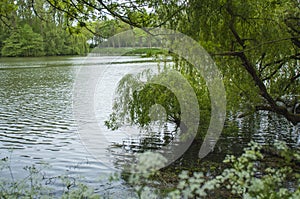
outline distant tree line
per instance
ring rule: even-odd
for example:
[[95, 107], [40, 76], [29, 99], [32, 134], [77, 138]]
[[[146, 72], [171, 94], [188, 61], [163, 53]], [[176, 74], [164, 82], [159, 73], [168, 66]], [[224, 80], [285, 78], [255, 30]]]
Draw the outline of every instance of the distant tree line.
[[[137, 29], [130, 25], [118, 19], [112, 19], [108, 20], [103, 20], [95, 21], [87, 25], [90, 30], [92, 29], [95, 33], [92, 38], [91, 43], [91, 47], [95, 47], [102, 43], [101, 47], [105, 47], [120, 48], [125, 47], [142, 48], [150, 48], [159, 46], [158, 40], [151, 39], [150, 35], [141, 29]], [[112, 36], [120, 34], [120, 33], [124, 33], [118, 36], [112, 37]], [[125, 31], [129, 31], [125, 33]]]
[[[18, 0], [11, 2], [10, 7], [6, 7], [6, 16], [0, 21], [0, 50], [1, 56], [7, 56], [11, 57], [22, 56], [42, 56], [65, 55], [80, 55], [88, 53], [89, 49], [88, 40], [91, 37], [90, 34], [81, 32], [76, 32], [76, 27], [65, 26], [67, 19], [64, 13], [52, 7], [44, 1], [36, 1], [34, 9], [32, 9], [31, 1]], [[2, 7], [9, 5], [3, 3]]]
[[[6, 0], [0, 3], [0, 55], [9, 57], [26, 56], [43, 56], [66, 55], [82, 55], [87, 54], [90, 50], [114, 35], [123, 32], [132, 28], [131, 26], [117, 19], [108, 19], [105, 17], [98, 19], [82, 22], [70, 22], [70, 16], [58, 8], [52, 7], [51, 1], [39, 0], [32, 1], [30, 0]], [[154, 45], [145, 40], [145, 32], [139, 31], [135, 33], [136, 37], [136, 41], [130, 41], [125, 38], [121, 39], [119, 38], [108, 40], [111, 42], [106, 42], [105, 47], [150, 47]]]

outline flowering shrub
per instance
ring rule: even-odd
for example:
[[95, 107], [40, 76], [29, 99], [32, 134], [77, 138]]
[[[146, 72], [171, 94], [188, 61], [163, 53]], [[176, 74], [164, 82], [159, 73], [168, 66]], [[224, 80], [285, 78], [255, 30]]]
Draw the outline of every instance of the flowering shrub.
[[[293, 170], [296, 164], [299, 168], [300, 156], [297, 152], [290, 151], [284, 142], [276, 142], [274, 145], [277, 156], [284, 160], [284, 166], [280, 165], [272, 166], [266, 166], [262, 163], [266, 158], [263, 154], [264, 148], [257, 143], [251, 142], [248, 147], [244, 149], [244, 153], [239, 157], [228, 155], [223, 162], [229, 164], [228, 168], [224, 170], [221, 174], [209, 179], [201, 172], [197, 172], [191, 173], [187, 171], [183, 171], [178, 177], [179, 181], [175, 189], [166, 194], [166, 198], [170, 199], [193, 198], [216, 198], [221, 198], [270, 199], [280, 199], [285, 198], [296, 199], [300, 198], [300, 174]], [[159, 169], [163, 167], [167, 161], [160, 153], [148, 152], [137, 155], [136, 164], [132, 164], [128, 181], [132, 185], [133, 189], [136, 193], [134, 196], [138, 198], [162, 198], [162, 190], [158, 189], [153, 186], [153, 179], [159, 173]], [[14, 181], [13, 174], [11, 179], [4, 179], [0, 177], [0, 198], [51, 198], [50, 191], [46, 186], [41, 183], [43, 179], [40, 169], [34, 166], [24, 168], [29, 174], [28, 178], [20, 181]], [[61, 177], [61, 180], [68, 190], [60, 198], [100, 198], [101, 196], [94, 193], [94, 190], [83, 184], [77, 184], [76, 188], [69, 189], [74, 186], [70, 179]], [[4, 171], [12, 172], [9, 163], [9, 158], [3, 158], [0, 162], [0, 171]], [[296, 184], [287, 186], [285, 182], [290, 179], [291, 175]], [[116, 176], [117, 180], [121, 177]], [[226, 194], [225, 196], [220, 194]]]
[[[300, 174], [295, 174], [291, 166], [291, 161], [300, 162], [300, 154], [290, 151], [284, 142], [277, 142], [274, 144], [276, 153], [284, 160], [285, 166], [268, 167], [264, 166], [265, 159], [262, 146], [257, 143], [251, 142], [248, 147], [244, 149], [244, 153], [239, 157], [228, 155], [223, 162], [229, 164], [229, 167], [223, 171], [220, 175], [208, 179], [202, 172], [195, 172], [191, 174], [187, 171], [184, 171], [178, 176], [179, 180], [176, 189], [168, 193], [166, 197], [171, 199], [192, 198], [219, 198], [222, 193], [228, 194], [222, 197], [253, 199], [263, 199], [272, 198], [276, 199], [289, 198], [300, 198]], [[135, 189], [139, 198], [162, 198], [158, 190], [146, 184], [152, 180], [148, 179], [159, 171], [155, 170], [164, 164], [164, 158], [158, 154], [148, 152], [139, 155], [139, 163], [132, 168], [134, 172], [132, 173], [129, 181]], [[288, 176], [294, 176], [294, 180], [298, 181], [298, 186], [290, 187], [285, 184], [287, 180]]]
[[[269, 167], [265, 168], [261, 171], [260, 169], [260, 164], [264, 157], [261, 151], [262, 147], [258, 143], [251, 142], [249, 147], [245, 149], [243, 154], [239, 157], [232, 156], [227, 156], [224, 162], [229, 163], [231, 167], [224, 170], [221, 174], [210, 180], [205, 180], [203, 173], [194, 173], [191, 177], [186, 170], [179, 175], [180, 181], [177, 187], [177, 189], [169, 193], [169, 198], [189, 198], [209, 196], [210, 193], [214, 193], [217, 189], [225, 189], [231, 193], [232, 197], [247, 198], [245, 199], [256, 198], [276, 198], [280, 199], [285, 198], [300, 198], [300, 177], [297, 173], [295, 177], [298, 179], [298, 186], [293, 189], [285, 187], [284, 183], [288, 175], [294, 172], [290, 166], [286, 166], [279, 168], [273, 168]], [[282, 158], [288, 159], [287, 161], [294, 158], [296, 161], [300, 161], [299, 154], [295, 153], [290, 153], [285, 143], [281, 142], [276, 142], [275, 146]], [[288, 154], [292, 155], [288, 156]]]

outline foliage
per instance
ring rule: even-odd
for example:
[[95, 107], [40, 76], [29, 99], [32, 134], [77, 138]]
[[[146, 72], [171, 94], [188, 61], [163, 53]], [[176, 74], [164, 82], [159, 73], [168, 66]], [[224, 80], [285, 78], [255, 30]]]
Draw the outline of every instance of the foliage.
[[[43, 170], [50, 167], [46, 163], [39, 165], [26, 166], [22, 169], [29, 175], [17, 180], [13, 174], [10, 157], [5, 157], [0, 160], [0, 173], [4, 173], [9, 174], [10, 178], [7, 176], [0, 176], [0, 198], [50, 198], [54, 198], [51, 188], [47, 186], [54, 178], [47, 178], [44, 173]], [[54, 179], [60, 180], [62, 185], [64, 185], [66, 190], [59, 198], [65, 199], [68, 198], [73, 198], [77, 199], [90, 198], [95, 199], [100, 197], [99, 195], [95, 194], [93, 189], [79, 182], [75, 182], [76, 179], [73, 179], [68, 176], [59, 176]]]
[[[166, 198], [204, 198], [219, 197], [242, 198], [299, 198], [300, 194], [300, 176], [293, 168], [295, 161], [299, 163], [300, 157], [298, 153], [290, 150], [284, 142], [275, 142], [275, 147], [274, 151], [282, 158], [286, 165], [281, 167], [279, 163], [272, 166], [264, 166], [265, 156], [262, 152], [266, 149], [257, 143], [251, 142], [248, 147], [244, 149], [244, 153], [239, 157], [228, 155], [224, 161], [229, 166], [220, 175], [214, 176], [206, 176], [200, 172], [191, 173], [187, 171], [183, 171], [178, 177], [179, 181], [176, 188], [168, 193]], [[10, 164], [10, 158], [6, 157], [1, 159], [0, 164], [0, 168], [1, 172], [6, 172], [11, 175], [11, 179], [7, 178], [1, 178], [0, 185], [0, 194], [1, 198], [52, 198], [51, 191], [43, 182], [45, 178], [42, 171], [43, 167], [36, 167], [35, 165], [23, 167], [30, 174], [25, 178], [20, 180], [16, 180], [13, 175]], [[155, 181], [155, 176], [159, 175], [159, 168], [163, 167], [167, 160], [159, 153], [151, 152], [146, 152], [138, 155], [136, 161], [129, 169], [130, 174], [128, 180], [136, 193], [138, 198], [160, 198], [163, 190], [156, 189], [154, 185], [159, 186], [159, 181]], [[81, 183], [75, 183], [76, 179], [72, 179], [67, 176], [59, 176], [58, 178], [67, 189], [59, 198], [100, 198], [101, 196], [94, 193], [93, 189]], [[114, 180], [119, 179], [119, 176], [112, 176]], [[296, 183], [287, 184], [287, 180]]]
[[[123, 2], [107, 1], [63, 1], [51, 0], [17, 1], [7, 0], [1, 4], [0, 17], [2, 26], [7, 23], [14, 31], [25, 24], [29, 24], [34, 32], [43, 36], [44, 46], [46, 50], [45, 55], [51, 55], [78, 54], [87, 51], [86, 42], [89, 38], [92, 42], [91, 46], [97, 45], [113, 35], [134, 27], [153, 27], [162, 26], [182, 32], [199, 42], [215, 59], [223, 74], [226, 85], [229, 104], [228, 108], [243, 115], [250, 114], [255, 111], [264, 110], [271, 111], [281, 115], [294, 124], [300, 122], [300, 117], [295, 108], [299, 100], [299, 80], [300, 76], [299, 67], [299, 49], [300, 45], [299, 36], [300, 31], [298, 24], [300, 13], [299, 0], [262, 0], [254, 1], [248, 0], [244, 1], [230, 0], [178, 1], [174, 0], [168, 1], [127, 1]], [[139, 31], [134, 34], [139, 38], [133, 47], [143, 43], [148, 36], [144, 31]], [[109, 46], [117, 47], [130, 45], [125, 40], [111, 40]], [[66, 34], [66, 28], [70, 33], [79, 35], [80, 39]], [[86, 33], [82, 28], [90, 30], [95, 36]], [[12, 55], [16, 54], [4, 49], [5, 54]], [[12, 42], [8, 43], [7, 49], [11, 49]], [[181, 62], [182, 67], [190, 65], [187, 63]], [[108, 13], [115, 19], [107, 19]], [[191, 74], [189, 78], [198, 78]], [[6, 14], [6, 9], [12, 12]], [[40, 20], [44, 19], [47, 23]]]
[[[212, 198], [210, 197], [234, 198], [299, 198], [300, 194], [300, 175], [294, 172], [291, 166], [287, 165], [282, 167], [279, 164], [271, 167], [264, 167], [264, 156], [262, 152], [263, 149], [261, 145], [251, 142], [248, 148], [245, 148], [244, 153], [239, 157], [229, 155], [225, 158], [224, 162], [229, 164], [229, 167], [222, 172], [222, 174], [215, 176], [206, 176], [201, 172], [195, 172], [191, 174], [187, 171], [183, 171], [179, 176], [179, 182], [175, 190], [169, 192], [166, 198]], [[153, 186], [149, 186], [151, 183], [151, 176], [159, 173], [157, 171], [149, 169], [153, 163], [155, 163], [154, 168], [159, 159], [164, 158], [153, 156], [152, 161], [148, 159], [144, 160], [146, 164], [139, 164], [139, 173], [134, 172], [131, 176], [130, 181], [137, 189], [140, 198], [154, 197], [154, 198], [161, 194]], [[287, 161], [286, 158], [293, 158], [297, 161], [300, 161], [299, 156], [297, 152], [291, 152], [284, 142], [276, 142], [274, 145], [277, 151], [283, 159], [283, 161]], [[291, 175], [295, 177], [291, 180], [297, 181], [290, 188], [286, 183], [286, 181], [291, 179]]]
[[5, 172], [10, 175], [11, 178], [3, 177], [0, 178], [0, 194], [1, 198], [18, 198], [22, 197], [26, 198], [37, 198], [41, 196], [41, 195], [48, 194], [49, 190], [49, 189], [43, 186], [42, 183], [42, 176], [41, 171], [43, 168], [36, 167], [35, 165], [29, 166], [25, 166], [24, 169], [27, 173], [28, 171], [28, 176], [26, 177], [22, 180], [16, 180], [14, 177], [10, 161], [12, 160], [8, 157], [5, 157], [1, 159], [0, 164], [0, 170], [1, 172]]
[[164, 55], [162, 54], [166, 54], [168, 53], [164, 50], [157, 48], [138, 48], [131, 50], [132, 51], [126, 53], [125, 55], [142, 55], [144, 57], [151, 57], [156, 56], [161, 54]]
[[[134, 56], [151, 57], [167, 54], [164, 50], [156, 48], [141, 48], [123, 47], [119, 48], [107, 47], [103, 47], [100, 45], [99, 47], [95, 47], [91, 52], [92, 53], [103, 55], [115, 55], [130, 56]], [[145, 60], [148, 62], [152, 61], [152, 60]]]
[[247, 114], [259, 110], [263, 110], [272, 111], [285, 117], [290, 121], [295, 124], [300, 121], [299, 115], [295, 114], [295, 104], [299, 103], [299, 66], [299, 27], [296, 26], [295, 21], [299, 20], [299, 15], [300, 11], [299, 2], [295, 0], [283, 1], [279, 0], [243, 1], [227, 0], [199, 1], [195, 0], [190, 2], [181, 13], [175, 16], [173, 21], [168, 27], [175, 29], [191, 37], [197, 41], [212, 55], [223, 74], [230, 109]]
[[[300, 5], [298, 0], [217, 0], [163, 1], [159, 0], [143, 1], [101, 1], [87, 0], [70, 1], [47, 0], [21, 1], [5, 0], [0, 3], [0, 44], [2, 55], [9, 56], [56, 55], [87, 53], [86, 40], [94, 40], [92, 45], [97, 45], [111, 36], [133, 26], [139, 27], [148, 26], [153, 27], [162, 26], [179, 31], [189, 36], [201, 44], [214, 58], [223, 75], [223, 79], [227, 89], [228, 107], [235, 114], [247, 115], [260, 110], [271, 111], [281, 115], [294, 124], [300, 123], [300, 117], [295, 108], [299, 102], [300, 88], [299, 84], [300, 72], [299, 62], [300, 34], [299, 26], [300, 12]], [[255, 197], [268, 198], [299, 197], [299, 188], [293, 192], [280, 185], [292, 170], [287, 166], [280, 168], [265, 168], [259, 178], [257, 174], [258, 164], [263, 158], [260, 146], [254, 144], [239, 158], [230, 156], [225, 160], [233, 166], [214, 179], [205, 182], [203, 174], [197, 172], [190, 177], [187, 172], [181, 175], [182, 180], [177, 190], [171, 193], [170, 197], [179, 197], [202, 196], [206, 195], [208, 190], [214, 190], [219, 187], [229, 190], [233, 196], [249, 198]], [[168, 120], [177, 123], [180, 119], [180, 108], [173, 93], [166, 88], [158, 85], [145, 84], [135, 90], [137, 83], [144, 79], [151, 82], [155, 75], [146, 73], [135, 76], [126, 76], [121, 82], [119, 89], [119, 95], [114, 106], [114, 112], [106, 125], [113, 129], [126, 122], [143, 126], [148, 125], [150, 121], [149, 108], [154, 104], [160, 104], [165, 108]], [[171, 66], [180, 72], [189, 82], [195, 91], [201, 108], [206, 114], [203, 118], [208, 119], [209, 105], [208, 91], [203, 80], [190, 64], [183, 60], [173, 56], [175, 65]], [[287, 153], [283, 145], [278, 145], [280, 153], [289, 162], [291, 158]], [[111, 46], [116, 47], [130, 45], [120, 40], [112, 40]], [[140, 31], [135, 33], [141, 42], [133, 45], [141, 44], [146, 36], [144, 32]], [[83, 30], [84, 27], [99, 35], [92, 36]], [[12, 193], [17, 192], [12, 183], [11, 189], [2, 193]], [[105, 20], [108, 13], [119, 20]], [[152, 193], [151, 189], [145, 187], [145, 191]], [[90, 22], [100, 18], [101, 22]], [[299, 155], [293, 155], [293, 158], [299, 159]], [[31, 189], [26, 188], [29, 194]], [[35, 173], [34, 169], [29, 171]]]
[[61, 198], [62, 199], [70, 199], [68, 198], [77, 199], [82, 199], [86, 198], [93, 199], [99, 199], [100, 197], [100, 195], [94, 193], [94, 189], [90, 188], [87, 185], [81, 184], [80, 183], [77, 187], [77, 188], [63, 194]]
[[[246, 116], [256, 111], [271, 111], [283, 116], [294, 125], [300, 122], [300, 116], [296, 109], [299, 104], [299, 81], [300, 75], [299, 58], [299, 29], [295, 23], [299, 18], [300, 8], [297, 0], [283, 1], [279, 0], [259, 1], [239, 1], [229, 0], [199, 1], [195, 0], [185, 4], [173, 5], [171, 0], [168, 5], [156, 4], [152, 1], [147, 5], [155, 7], [159, 22], [163, 15], [173, 15], [172, 19], [164, 23], [165, 27], [177, 30], [193, 38], [206, 49], [215, 60], [222, 73], [227, 93], [228, 104], [227, 109], [234, 115], [240, 117]], [[198, 89], [203, 92], [205, 85], [196, 70], [188, 63], [174, 55], [175, 69], [181, 72], [183, 76], [187, 78], [196, 92], [200, 106], [207, 110], [207, 98], [202, 96]], [[135, 111], [145, 110], [145, 114], [136, 113], [142, 122], [137, 122], [143, 125], [147, 119], [147, 110], [140, 109], [143, 102], [146, 108], [153, 99], [145, 100], [146, 96], [150, 97], [150, 88], [144, 92], [144, 98], [140, 98]], [[173, 93], [163, 91], [166, 102], [172, 104]], [[180, 6], [180, 12], [176, 12]], [[134, 24], [139, 23], [137, 19]], [[133, 98], [131, 102], [135, 103]], [[122, 107], [119, 103], [118, 107]]]
[[[175, 78], [165, 77], [160, 74], [168, 73], [169, 70], [178, 70], [185, 76], [195, 92], [198, 99], [198, 102], [201, 106], [201, 113], [203, 116], [201, 121], [203, 129], [208, 124], [209, 108], [210, 103], [209, 100], [208, 91], [201, 76], [199, 74], [196, 79], [191, 77], [190, 74], [193, 70], [192, 68], [186, 69], [177, 64], [173, 65], [169, 65], [165, 62], [161, 62], [157, 69], [158, 73], [152, 70], [145, 70], [142, 72], [135, 75], [129, 74], [123, 77], [121, 81], [119, 81], [118, 87], [116, 92], [117, 96], [115, 99], [113, 107], [113, 112], [105, 123], [108, 128], [114, 130], [125, 124], [136, 125], [142, 128], [147, 127], [153, 122], [151, 116], [151, 108], [155, 108], [155, 105], [160, 105], [164, 111], [154, 111], [158, 114], [157, 117], [162, 122], [170, 122], [179, 127], [181, 120], [181, 109], [176, 95], [168, 88], [163, 85], [153, 83], [157, 79], [162, 82], [165, 81], [175, 85], [179, 82]], [[186, 93], [185, 89], [181, 89], [180, 93], [188, 99], [188, 93]], [[194, 115], [191, 111], [189, 114]]]
[[110, 39], [109, 41], [106, 39], [113, 37], [113, 36], [130, 29], [129, 25], [118, 20], [112, 19], [110, 20], [104, 20], [92, 22], [90, 25], [93, 30], [94, 34], [93, 38], [92, 39], [92, 46], [97, 46], [104, 42], [105, 42], [107, 46], [106, 47], [118, 48], [123, 47], [134, 47], [133, 45], [129, 45], [128, 41], [126, 38], [122, 38], [122, 41], [119, 37], [115, 38], [118, 40]]
[[[129, 74], [122, 78], [118, 85], [118, 88], [116, 92], [118, 95], [115, 101], [113, 106], [114, 112], [110, 116], [109, 120], [104, 123], [109, 128], [114, 130], [118, 128], [126, 123], [138, 125], [141, 127], [146, 127], [151, 123], [150, 112], [150, 107], [156, 104], [160, 104], [166, 109], [167, 119], [174, 122], [179, 119], [179, 109], [178, 111], [179, 105], [174, 95], [165, 87], [160, 85], [154, 84], [146, 84], [151, 81], [155, 76], [152, 72], [154, 71], [146, 70], [136, 75]], [[141, 80], [146, 79], [146, 83], [145, 83]]]
[[[231, 168], [225, 169], [222, 174], [217, 176], [212, 179], [207, 181], [204, 177], [202, 173], [195, 173], [190, 177], [187, 172], [183, 172], [180, 176], [180, 182], [177, 187], [177, 190], [170, 193], [170, 198], [184, 198], [209, 196], [211, 193], [216, 194], [217, 189], [227, 189], [232, 195], [229, 197], [256, 198], [298, 198], [300, 195], [300, 189], [299, 185], [295, 190], [285, 186], [285, 181], [287, 180], [287, 176], [291, 174], [293, 170], [290, 166], [286, 166], [277, 168], [269, 167], [262, 169], [261, 165], [264, 158], [262, 152], [261, 153], [262, 148], [259, 144], [251, 142], [249, 147], [245, 149], [244, 153], [238, 158], [228, 155], [223, 162], [231, 164]], [[286, 144], [281, 142], [275, 144], [280, 153], [284, 153], [288, 151]], [[300, 160], [297, 153], [293, 153], [293, 157], [299, 161]], [[297, 173], [296, 178], [300, 183], [300, 177]]]
[[146, 185], [152, 180], [148, 180], [153, 176], [155, 176], [155, 174], [157, 174], [159, 168], [163, 167], [167, 161], [161, 154], [149, 151], [147, 152], [140, 154], [138, 154], [136, 164], [131, 165], [131, 166], [128, 171], [130, 173], [128, 181], [133, 187], [138, 196], [138, 198], [157, 198], [159, 193], [159, 191], [153, 188]]
[[0, 39], [0, 49], [3, 56], [32, 56], [55, 55], [81, 55], [85, 54], [90, 50], [87, 41], [92, 37], [90, 32], [82, 30], [76, 29], [76, 26], [68, 27], [65, 24], [67, 19], [62, 12], [51, 7], [49, 5], [45, 0], [38, 0], [33, 2], [27, 1], [7, 1], [5, 6], [12, 11], [4, 14], [0, 7], [0, 31], [2, 33]]
[[12, 32], [11, 36], [4, 41], [4, 46], [2, 49], [2, 56], [39, 56], [43, 55], [44, 50], [43, 45], [43, 39], [40, 34], [34, 33], [32, 29], [29, 25], [25, 25], [19, 30]]

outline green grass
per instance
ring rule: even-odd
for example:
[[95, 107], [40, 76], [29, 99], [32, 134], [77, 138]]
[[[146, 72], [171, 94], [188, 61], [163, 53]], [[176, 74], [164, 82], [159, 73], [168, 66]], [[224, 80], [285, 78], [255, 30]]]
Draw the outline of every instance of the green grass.
[[160, 54], [166, 54], [167, 52], [167, 51], [162, 49], [156, 48], [128, 48], [130, 47], [115, 48], [109, 47], [105, 48], [101, 48], [97, 47], [93, 49], [92, 48], [91, 53], [94, 53], [102, 55], [119, 55], [126, 56], [139, 55], [143, 57], [149, 57], [154, 56]]
[[134, 49], [131, 51], [126, 53], [125, 55], [142, 55], [144, 57], [149, 57], [160, 54], [166, 54], [167, 52], [167, 51], [162, 49], [156, 48], [136, 48], [138, 49]]

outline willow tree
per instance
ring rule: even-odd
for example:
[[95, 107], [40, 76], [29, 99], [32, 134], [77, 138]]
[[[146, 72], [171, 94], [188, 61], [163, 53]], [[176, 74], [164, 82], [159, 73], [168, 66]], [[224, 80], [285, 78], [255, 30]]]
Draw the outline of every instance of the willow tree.
[[[297, 110], [300, 90], [299, 81], [300, 73], [299, 64], [300, 54], [299, 50], [300, 46], [300, 8], [298, 0], [245, 0], [241, 1], [235, 0], [190, 0], [182, 1], [174, 0], [166, 1], [162, 0], [138, 1], [129, 0], [125, 1], [87, 0], [72, 0], [68, 1], [50, 0], [45, 0], [51, 6], [64, 13], [68, 17], [67, 24], [73, 24], [75, 20], [84, 28], [87, 21], [105, 18], [110, 15], [124, 22], [136, 27], [157, 27], [162, 26], [182, 32], [198, 41], [214, 58], [223, 74], [228, 93], [229, 101], [234, 108], [242, 108], [244, 113], [261, 110], [270, 111], [283, 116], [295, 125], [300, 122], [300, 115]], [[32, 7], [36, 5], [33, 0]]]
[[271, 111], [284, 116], [288, 120], [295, 124], [300, 122], [299, 108], [299, 99], [300, 88], [299, 84], [300, 70], [299, 62], [300, 56], [300, 30], [299, 26], [300, 16], [300, 3], [296, 0], [283, 1], [279, 0], [236, 1], [232, 0], [222, 1], [218, 0], [208, 1], [202, 1], [190, 0], [183, 13], [178, 15], [178, 22], [170, 24], [171, 26], [199, 41], [216, 60], [225, 77], [226, 85], [230, 101], [237, 101], [236, 98], [239, 99], [238, 103], [242, 103], [250, 110], [262, 110]]

